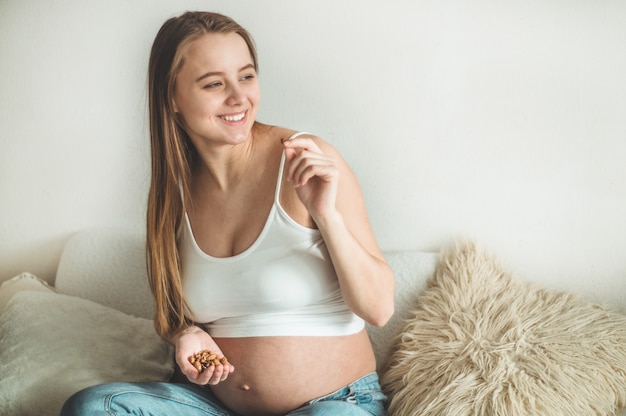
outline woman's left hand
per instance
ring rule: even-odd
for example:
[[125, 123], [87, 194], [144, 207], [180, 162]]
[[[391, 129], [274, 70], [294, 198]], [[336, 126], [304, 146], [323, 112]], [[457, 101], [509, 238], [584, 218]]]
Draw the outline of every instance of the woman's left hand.
[[336, 201], [339, 178], [339, 170], [333, 158], [323, 153], [313, 139], [299, 137], [282, 142], [285, 148], [287, 163], [286, 169], [287, 173], [286, 177], [294, 186], [299, 198], [314, 219], [325, 216], [336, 210]]

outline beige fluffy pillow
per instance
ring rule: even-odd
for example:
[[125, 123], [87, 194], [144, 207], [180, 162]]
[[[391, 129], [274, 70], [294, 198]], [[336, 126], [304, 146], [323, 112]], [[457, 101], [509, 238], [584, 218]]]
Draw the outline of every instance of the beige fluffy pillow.
[[390, 396], [390, 414], [394, 416], [418, 415], [423, 416], [466, 415], [515, 416], [542, 415], [584, 416], [611, 415], [626, 405], [626, 315], [583, 301], [570, 294], [545, 290], [514, 279], [504, 271], [493, 257], [479, 250], [472, 244], [459, 244], [454, 251], [443, 253], [435, 275], [424, 292], [419, 295], [416, 309], [397, 338], [389, 365], [381, 378], [383, 388]]
[[116, 381], [167, 381], [174, 371], [173, 349], [156, 335], [152, 321], [131, 316], [85, 299], [59, 294], [39, 284], [34, 285], [39, 290], [14, 290], [14, 285], [33, 287], [33, 280], [27, 276], [1, 285], [0, 294], [12, 292], [0, 315], [0, 414], [30, 416], [58, 415], [65, 400], [76, 391], [95, 384]]

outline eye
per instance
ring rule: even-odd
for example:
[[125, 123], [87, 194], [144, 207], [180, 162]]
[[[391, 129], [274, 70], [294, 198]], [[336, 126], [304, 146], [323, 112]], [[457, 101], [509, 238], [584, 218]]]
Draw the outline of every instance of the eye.
[[241, 78], [242, 81], [249, 81], [255, 78], [256, 77], [255, 74], [251, 73], [249, 74], [243, 75]]
[[220, 82], [214, 82], [207, 84], [202, 88], [207, 89], [215, 89], [221, 86], [223, 84]]

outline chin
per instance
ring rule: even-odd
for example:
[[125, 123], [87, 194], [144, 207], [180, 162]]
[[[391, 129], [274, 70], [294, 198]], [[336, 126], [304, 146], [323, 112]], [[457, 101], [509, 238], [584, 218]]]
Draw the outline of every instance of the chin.
[[250, 135], [251, 130], [249, 129], [248, 128], [247, 132], [238, 133], [234, 135], [231, 135], [230, 140], [234, 145], [245, 143], [251, 136]]

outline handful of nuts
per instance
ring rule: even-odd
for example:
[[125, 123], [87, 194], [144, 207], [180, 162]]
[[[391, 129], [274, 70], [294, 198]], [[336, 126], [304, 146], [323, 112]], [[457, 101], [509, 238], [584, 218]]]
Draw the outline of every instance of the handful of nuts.
[[196, 368], [199, 373], [201, 373], [207, 368], [211, 366], [216, 366], [220, 364], [225, 364], [229, 362], [225, 356], [219, 357], [215, 354], [208, 350], [202, 350], [189, 357], [188, 358], [189, 362]]

